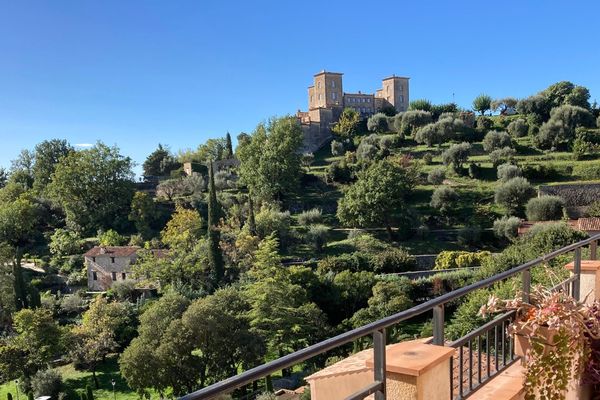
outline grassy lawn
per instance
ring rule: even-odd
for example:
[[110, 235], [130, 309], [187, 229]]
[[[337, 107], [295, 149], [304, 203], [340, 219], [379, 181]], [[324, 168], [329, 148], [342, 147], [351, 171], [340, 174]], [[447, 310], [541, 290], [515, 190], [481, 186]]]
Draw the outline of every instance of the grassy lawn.
[[[120, 375], [116, 357], [111, 357], [102, 365], [98, 369], [97, 373], [100, 389], [95, 389], [91, 372], [82, 371], [78, 371], [73, 368], [72, 364], [65, 365], [57, 368], [62, 375], [63, 381], [63, 390], [67, 395], [69, 400], [79, 400], [79, 392], [84, 391], [87, 385], [90, 385], [94, 391], [94, 398], [100, 400], [112, 400], [116, 397], [117, 400], [135, 400], [140, 399], [138, 395], [128, 387], [126, 382]], [[16, 400], [16, 390], [14, 382], [11, 382], [0, 385], [0, 399], [5, 400], [9, 392], [13, 395], [13, 399]], [[115, 384], [115, 388], [114, 397], [111, 382], [114, 378]], [[25, 400], [26, 396], [21, 392], [19, 399]], [[158, 395], [153, 394], [152, 398], [158, 398]]]

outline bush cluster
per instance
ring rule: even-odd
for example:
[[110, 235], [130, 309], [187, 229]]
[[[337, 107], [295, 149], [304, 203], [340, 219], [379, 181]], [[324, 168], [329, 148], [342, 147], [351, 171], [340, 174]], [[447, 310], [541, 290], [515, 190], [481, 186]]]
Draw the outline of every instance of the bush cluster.
[[427, 178], [427, 180], [430, 184], [437, 185], [441, 184], [444, 180], [446, 175], [446, 173], [445, 169], [441, 168], [436, 168], [428, 173]]
[[522, 221], [518, 217], [510, 216], [505, 216], [500, 219], [495, 220], [493, 224], [493, 229], [495, 236], [499, 238], [512, 240], [517, 237], [518, 233], [518, 229]]
[[539, 197], [533, 198], [527, 202], [525, 211], [528, 221], [545, 221], [558, 220], [562, 218], [565, 212], [563, 199], [557, 196], [543, 196]]
[[499, 181], [504, 182], [509, 180], [513, 178], [522, 176], [522, 171], [518, 166], [511, 164], [500, 164], [497, 169], [497, 177]]
[[489, 153], [495, 150], [501, 149], [507, 147], [512, 147], [512, 143], [510, 135], [506, 132], [490, 131], [485, 136], [482, 143], [484, 150]]
[[462, 251], [443, 251], [438, 254], [435, 262], [434, 269], [438, 270], [473, 267], [479, 266], [492, 256], [489, 251], [472, 252]]

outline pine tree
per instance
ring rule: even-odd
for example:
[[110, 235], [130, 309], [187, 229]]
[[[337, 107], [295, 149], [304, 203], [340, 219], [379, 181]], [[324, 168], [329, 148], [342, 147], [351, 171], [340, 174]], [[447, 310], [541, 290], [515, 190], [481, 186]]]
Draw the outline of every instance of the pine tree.
[[256, 237], [256, 224], [254, 210], [254, 206], [253, 202], [252, 197], [253, 196], [249, 195], [248, 200], [249, 212], [249, 216], [248, 221], [250, 234], [251, 234]]
[[226, 151], [225, 158], [228, 159], [233, 158], [233, 150], [231, 136], [229, 132], [227, 132], [226, 137]]
[[208, 216], [208, 226], [207, 233], [209, 244], [209, 262], [211, 269], [211, 273], [215, 287], [217, 287], [222, 281], [224, 274], [224, 265], [222, 253], [220, 247], [220, 232], [217, 226], [221, 214], [221, 210], [217, 198], [214, 177], [213, 162], [210, 163], [209, 180]]

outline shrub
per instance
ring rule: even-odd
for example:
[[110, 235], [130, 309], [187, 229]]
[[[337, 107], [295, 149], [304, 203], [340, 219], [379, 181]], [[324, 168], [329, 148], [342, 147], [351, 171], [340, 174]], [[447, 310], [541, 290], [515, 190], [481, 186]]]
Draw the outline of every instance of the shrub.
[[523, 206], [530, 198], [534, 197], [536, 192], [529, 182], [524, 177], [516, 177], [502, 183], [496, 188], [495, 195], [495, 202], [504, 208], [507, 215], [514, 214], [518, 215], [522, 214]]
[[379, 140], [379, 148], [383, 150], [389, 150], [393, 148], [396, 144], [396, 141], [397, 135], [384, 135], [386, 136], [382, 136]]
[[545, 221], [558, 220], [562, 218], [564, 214], [564, 200], [557, 196], [543, 196], [532, 198], [526, 203], [526, 215], [528, 220], [533, 221]]
[[524, 119], [519, 118], [519, 119], [513, 121], [508, 125], [507, 129], [510, 135], [517, 138], [526, 136], [529, 130], [529, 127], [527, 123]]
[[531, 180], [553, 180], [561, 178], [561, 172], [558, 168], [551, 164], [527, 164], [523, 166], [522, 171], [524, 177]]
[[430, 147], [435, 143], [441, 143], [443, 140], [440, 135], [436, 128], [435, 124], [431, 123], [420, 128], [416, 132], [414, 138], [417, 143], [421, 144], [425, 144]]
[[263, 206], [259, 212], [255, 216], [257, 236], [262, 240], [274, 232], [275, 232], [282, 246], [287, 243], [287, 239], [289, 235], [290, 217], [289, 211], [285, 211], [283, 212], [273, 207]]
[[600, 163], [595, 162], [593, 163], [579, 164], [574, 167], [573, 171], [573, 175], [574, 175], [583, 180], [595, 180], [600, 179]]
[[484, 116], [478, 116], [476, 122], [476, 128], [482, 131], [486, 131], [490, 129], [493, 125], [493, 121], [489, 118]]
[[597, 201], [593, 203], [587, 208], [586, 214], [590, 217], [600, 217], [600, 201]]
[[36, 397], [45, 396], [50, 396], [53, 398], [57, 397], [62, 385], [62, 378], [60, 374], [57, 370], [51, 369], [38, 371], [31, 379], [31, 384], [34, 396]]
[[436, 258], [434, 268], [436, 270], [450, 269], [474, 267], [480, 266], [484, 262], [491, 257], [491, 253], [488, 251], [473, 252], [463, 251], [441, 251]]
[[361, 142], [356, 151], [356, 156], [359, 161], [373, 161], [378, 157], [379, 149], [376, 144], [372, 144], [369, 140], [368, 142], [369, 136]]
[[427, 180], [430, 184], [437, 185], [442, 184], [445, 178], [445, 169], [441, 168], [436, 168], [428, 173]]
[[342, 156], [344, 153], [344, 147], [343, 143], [333, 140], [331, 143], [331, 154], [334, 156]]
[[455, 144], [442, 153], [442, 158], [444, 165], [452, 165], [455, 171], [459, 171], [462, 167], [463, 163], [466, 162], [470, 154], [471, 146], [469, 143], [464, 142], [459, 144]]
[[344, 155], [344, 161], [349, 164], [355, 164], [357, 161], [357, 157], [355, 152], [353, 151], [346, 151], [346, 152]]
[[330, 182], [347, 183], [352, 180], [352, 170], [344, 160], [339, 162], [333, 162], [327, 167], [325, 175], [326, 179]]
[[495, 236], [499, 238], [503, 238], [511, 240], [516, 238], [518, 235], [518, 229], [521, 223], [521, 221], [518, 217], [510, 216], [511, 217], [505, 216], [500, 219], [495, 220], [493, 224], [493, 229]]
[[438, 210], [443, 215], [447, 215], [456, 209], [457, 201], [458, 203], [459, 198], [458, 194], [452, 188], [448, 186], [442, 186], [437, 188], [436, 188], [432, 195], [430, 205], [434, 208]]
[[522, 176], [522, 171], [518, 166], [511, 164], [506, 163], [498, 166], [497, 171], [497, 177], [501, 182], [505, 182], [513, 178]]
[[495, 150], [507, 147], [512, 147], [512, 143], [510, 135], [506, 132], [491, 131], [486, 134], [482, 143], [485, 151], [489, 153]]
[[369, 259], [363, 252], [354, 252], [352, 253], [346, 253], [336, 256], [328, 256], [318, 261], [317, 266], [317, 271], [321, 274], [325, 274], [329, 272], [338, 273], [347, 270], [354, 272], [365, 271], [369, 269]]
[[113, 282], [109, 291], [113, 295], [120, 301], [133, 300], [133, 296], [135, 291], [136, 281], [129, 279], [124, 280]]
[[308, 231], [306, 235], [310, 243], [318, 253], [321, 251], [326, 243], [326, 241], [329, 230], [327, 226], [320, 224], [314, 224], [309, 226]]
[[407, 111], [402, 114], [401, 124], [400, 129], [398, 132], [405, 136], [412, 134], [419, 128], [428, 124], [432, 122], [432, 115], [430, 112], [421, 110], [410, 110], [412, 111]]
[[110, 229], [104, 232], [99, 235], [99, 242], [101, 246], [120, 246], [126, 243], [127, 241], [125, 237], [121, 235], [114, 230]]
[[374, 272], [379, 273], [389, 273], [404, 272], [414, 270], [416, 266], [416, 258], [403, 249], [392, 248], [374, 254], [371, 260]]
[[430, 153], [425, 153], [422, 158], [423, 161], [425, 165], [429, 165], [432, 164], [433, 160], [433, 155]]
[[492, 162], [495, 167], [503, 163], [509, 163], [513, 161], [516, 154], [516, 150], [509, 147], [505, 147], [501, 149], [496, 149], [489, 154], [490, 161]]
[[467, 226], [459, 230], [457, 239], [459, 244], [463, 245], [467, 245], [476, 246], [480, 244], [481, 240], [482, 229], [477, 226]]
[[299, 224], [305, 226], [316, 223], [321, 222], [322, 218], [322, 210], [317, 208], [313, 208], [313, 209], [305, 211], [297, 215], [297, 219]]
[[469, 175], [472, 179], [476, 179], [480, 178], [481, 174], [481, 169], [480, 165], [472, 162], [469, 165], [469, 169], [468, 171]]
[[389, 130], [388, 127], [388, 123], [387, 116], [383, 113], [377, 113], [368, 118], [367, 125], [367, 129], [372, 132], [377, 132], [381, 133]]

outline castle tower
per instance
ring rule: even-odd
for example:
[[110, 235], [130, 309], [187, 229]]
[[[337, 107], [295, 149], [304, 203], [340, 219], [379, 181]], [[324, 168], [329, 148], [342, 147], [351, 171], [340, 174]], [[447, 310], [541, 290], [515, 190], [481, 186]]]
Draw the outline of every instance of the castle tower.
[[408, 109], [409, 99], [409, 78], [405, 77], [398, 77], [394, 76], [386, 78], [382, 80], [382, 88], [377, 91], [376, 97], [381, 98], [395, 108], [397, 112], [405, 111]]
[[326, 72], [324, 70], [314, 76], [314, 85], [308, 88], [309, 102], [309, 111], [318, 108], [329, 108], [343, 105], [342, 73]]

